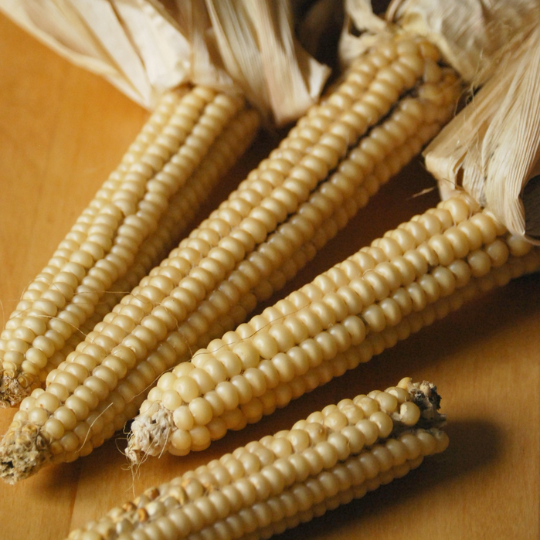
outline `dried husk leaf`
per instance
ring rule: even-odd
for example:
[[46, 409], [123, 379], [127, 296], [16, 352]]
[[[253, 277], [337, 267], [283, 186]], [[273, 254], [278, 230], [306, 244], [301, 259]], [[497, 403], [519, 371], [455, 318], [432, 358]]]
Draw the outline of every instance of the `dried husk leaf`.
[[522, 38], [522, 31], [530, 25], [532, 16], [538, 9], [538, 0], [461, 0], [452, 2], [447, 0], [392, 0], [386, 14], [388, 20], [393, 21], [406, 31], [425, 36], [438, 46], [448, 63], [456, 69], [464, 80], [479, 85], [486, 81], [497, 68], [498, 61], [502, 54], [515, 46], [514, 41], [520, 42]]
[[104, 77], [122, 92], [144, 107], [153, 108], [162, 92], [189, 80], [189, 42], [157, 2], [144, 0], [0, 0], [0, 9], [24, 29], [59, 54], [74, 64]]
[[[505, 52], [492, 76], [470, 102], [427, 148], [424, 153], [427, 168], [437, 178], [442, 198], [447, 198], [457, 189], [465, 189], [483, 206], [495, 215], [512, 233], [522, 235], [534, 243], [540, 243], [540, 187], [538, 181], [533, 182], [526, 190], [529, 181], [538, 175], [540, 152], [540, 29], [535, 25], [531, 28], [531, 19], [521, 33], [522, 43]], [[534, 16], [539, 21], [538, 9]]]
[[212, 24], [212, 28], [225, 66], [228, 72], [249, 100], [257, 106], [267, 117], [270, 110], [273, 114], [273, 123], [280, 125], [287, 123], [301, 115], [307, 108], [315, 102], [330, 72], [329, 68], [319, 64], [308, 55], [295, 38], [292, 31], [293, 22], [289, 2], [285, 0], [277, 0], [273, 2], [252, 2], [244, 0], [207, 0], [207, 6]]
[[301, 48], [294, 35], [294, 23], [288, 0], [272, 2], [252, 2], [248, 0], [187, 0], [167, 1], [168, 11], [159, 0], [0, 0], [0, 10], [55, 51], [77, 65], [101, 75], [136, 102], [149, 109], [154, 107], [162, 93], [183, 84], [191, 83], [211, 86], [222, 91], [243, 92], [268, 120], [280, 124], [295, 119], [318, 99], [330, 70], [316, 61]]
[[380, 42], [389, 38], [394, 32], [393, 25], [381, 17], [375, 14], [371, 0], [345, 0], [345, 20], [343, 30], [340, 38], [339, 51], [339, 57], [340, 63], [345, 69], [358, 55], [375, 46]]

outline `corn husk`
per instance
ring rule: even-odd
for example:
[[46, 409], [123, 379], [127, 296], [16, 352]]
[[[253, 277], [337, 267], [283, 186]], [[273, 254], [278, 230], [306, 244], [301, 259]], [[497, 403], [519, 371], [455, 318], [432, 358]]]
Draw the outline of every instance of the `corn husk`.
[[535, 181], [527, 188], [529, 181], [540, 173], [540, 31], [540, 3], [536, 0], [501, 0], [495, 1], [465, 0], [455, 3], [438, 0], [395, 0], [386, 15], [406, 29], [425, 35], [438, 45], [446, 58], [470, 85], [470, 89], [481, 88], [469, 101], [467, 105], [428, 147], [424, 153], [427, 168], [437, 178], [442, 198], [447, 198], [457, 190], [465, 189], [483, 206], [497, 217], [512, 233], [521, 235], [535, 243], [540, 243], [540, 183]]
[[339, 45], [339, 62], [345, 69], [358, 56], [381, 41], [387, 39], [393, 32], [392, 25], [382, 17], [375, 13], [371, 0], [345, 0], [345, 19]]
[[167, 9], [159, 0], [0, 0], [0, 10], [56, 52], [77, 65], [103, 76], [121, 91], [146, 108], [152, 109], [165, 91], [187, 83], [200, 84], [232, 92], [243, 92], [269, 122], [281, 124], [300, 116], [317, 99], [329, 74], [329, 69], [312, 58], [300, 46], [293, 33], [294, 23], [288, 0], [281, 0], [270, 3], [245, 0], [177, 0], [176, 4], [168, 0]]
[[[537, 189], [524, 191], [528, 181], [538, 175], [540, 152], [540, 28], [536, 28], [519, 48], [508, 55], [497, 73], [478, 93], [470, 103], [425, 151], [426, 167], [438, 178], [442, 197], [447, 198], [457, 189], [465, 189], [487, 208], [514, 233], [528, 237], [532, 241], [539, 242]], [[528, 200], [524, 203], [524, 195], [528, 195]]]
[[538, 0], [461, 0], [452, 2], [447, 0], [392, 0], [386, 14], [387, 19], [397, 23], [404, 30], [425, 36], [438, 46], [447, 62], [456, 69], [464, 80], [476, 85], [480, 85], [489, 79], [494, 71], [502, 54], [521, 42], [523, 37], [522, 31], [531, 25], [531, 20], [539, 5]]

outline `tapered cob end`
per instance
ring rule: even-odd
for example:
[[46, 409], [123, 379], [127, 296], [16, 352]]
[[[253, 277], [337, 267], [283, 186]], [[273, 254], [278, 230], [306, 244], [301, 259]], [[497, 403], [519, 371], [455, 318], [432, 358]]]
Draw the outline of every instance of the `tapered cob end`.
[[[448, 447], [448, 437], [440, 428], [445, 419], [438, 411], [440, 400], [434, 385], [424, 382], [415, 384], [408, 377], [394, 387], [345, 400], [310, 414], [306, 419], [298, 421], [291, 429], [263, 437], [167, 483], [149, 489], [136, 499], [111, 510], [105, 517], [69, 534], [70, 540], [111, 540], [127, 538], [151, 538], [156, 530], [168, 538], [206, 537], [237, 538], [250, 534], [254, 538], [267, 538], [368, 493], [419, 466], [426, 457], [442, 452]], [[205, 508], [205, 519], [192, 520], [191, 515], [202, 515], [200, 508]]]
[[23, 373], [17, 378], [5, 373], [1, 376], [0, 385], [0, 408], [7, 408], [14, 407], [20, 404], [21, 401], [31, 393], [35, 386], [33, 383], [34, 379], [30, 374]]
[[130, 435], [130, 442], [126, 450], [126, 455], [132, 463], [137, 464], [142, 462], [146, 456], [151, 455], [161, 454], [166, 447], [173, 430], [174, 421], [172, 412], [158, 403], [154, 403], [146, 413], [136, 418], [135, 422], [140, 423], [139, 428]]
[[[439, 413], [441, 398], [437, 391], [437, 387], [432, 383], [426, 381], [420, 382], [413, 382], [411, 378], [407, 377], [401, 380], [398, 387], [406, 390], [409, 394], [411, 403], [413, 403], [420, 409], [420, 417], [418, 420], [418, 427], [430, 428], [432, 427], [439, 428], [443, 427], [446, 422], [446, 415]], [[409, 421], [406, 415], [406, 411], [400, 411], [400, 415], [396, 416], [394, 420], [397, 424], [402, 423], [402, 425], [407, 426]]]
[[36, 472], [44, 465], [50, 461], [52, 456], [50, 450], [48, 441], [43, 435], [39, 426], [30, 422], [20, 423], [17, 430], [11, 429], [5, 436], [0, 447], [0, 477], [9, 484], [13, 484], [30, 476]]

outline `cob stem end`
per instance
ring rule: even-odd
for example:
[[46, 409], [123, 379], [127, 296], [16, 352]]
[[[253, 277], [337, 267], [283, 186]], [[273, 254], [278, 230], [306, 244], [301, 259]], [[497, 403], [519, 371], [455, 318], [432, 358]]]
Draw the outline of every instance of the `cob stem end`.
[[12, 377], [4, 373], [0, 383], [0, 408], [8, 408], [16, 406], [26, 397], [29, 396], [34, 387], [32, 383], [33, 382], [28, 374], [24, 374], [17, 378]]
[[138, 424], [136, 429], [132, 429], [129, 439], [129, 443], [126, 451], [126, 455], [132, 464], [139, 464], [144, 461], [146, 456], [155, 454], [152, 449], [158, 449], [158, 453], [162, 453], [167, 446], [168, 441], [172, 433], [174, 424], [172, 412], [161, 404], [155, 403], [146, 411], [138, 416], [134, 422]]
[[32, 475], [51, 460], [52, 456], [50, 449], [48, 440], [42, 434], [39, 426], [33, 423], [26, 422], [21, 424], [20, 429], [16, 431], [11, 431], [6, 434], [0, 448], [0, 478], [10, 484], [14, 484]]

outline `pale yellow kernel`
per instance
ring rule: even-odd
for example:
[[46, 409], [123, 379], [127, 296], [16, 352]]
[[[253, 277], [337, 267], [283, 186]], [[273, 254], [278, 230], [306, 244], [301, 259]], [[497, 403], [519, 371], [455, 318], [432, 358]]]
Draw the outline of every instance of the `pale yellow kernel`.
[[484, 251], [480, 250], [472, 251], [467, 258], [467, 261], [471, 269], [471, 272], [474, 277], [481, 277], [486, 275], [491, 269], [491, 260], [488, 254]]
[[497, 268], [501, 266], [507, 262], [510, 252], [505, 242], [504, 243], [501, 239], [497, 239], [485, 247], [485, 250], [491, 260], [493, 267]]
[[43, 408], [50, 413], [54, 413], [60, 406], [60, 402], [58, 398], [53, 394], [48, 392], [44, 392], [38, 396], [36, 400], [35, 405], [37, 407]]
[[390, 417], [385, 412], [379, 411], [370, 415], [369, 419], [377, 425], [379, 430], [380, 437], [384, 438], [388, 437], [391, 432], [393, 428], [393, 423]]
[[188, 403], [200, 396], [200, 390], [199, 386], [195, 380], [189, 376], [185, 375], [182, 375], [175, 381], [173, 386], [174, 390], [178, 393], [181, 399], [186, 403]]
[[469, 241], [466, 234], [461, 230], [457, 227], [453, 227], [445, 231], [444, 235], [450, 243], [456, 258], [462, 258], [466, 256], [470, 249]]
[[339, 432], [331, 432], [328, 437], [328, 442], [333, 446], [337, 453], [338, 460], [342, 461], [348, 458], [350, 454], [349, 442], [347, 438], [343, 433]]
[[173, 373], [176, 377], [180, 378], [181, 376], [185, 376], [189, 374], [195, 367], [191, 362], [182, 362], [174, 368]]
[[390, 387], [384, 391], [387, 393], [394, 396], [397, 400], [399, 404], [401, 404], [409, 400], [409, 394], [408, 392], [405, 388], [398, 386], [394, 387]]
[[65, 452], [76, 452], [80, 446], [80, 442], [77, 436], [72, 432], [68, 431], [59, 441], [63, 448]]
[[186, 451], [190, 449], [192, 444], [192, 441], [190, 433], [187, 430], [179, 428], [179, 429], [173, 431], [170, 440], [170, 444], [176, 449], [180, 451]]
[[77, 420], [78, 420], [76, 416], [71, 409], [65, 406], [60, 406], [54, 413], [54, 418], [61, 422], [66, 430], [70, 430], [74, 429], [77, 424]]
[[445, 234], [437, 234], [428, 240], [428, 244], [435, 252], [441, 265], [448, 266], [456, 257], [451, 243], [448, 239]]
[[532, 244], [524, 238], [520, 236], [514, 235], [510, 235], [507, 239], [507, 244], [509, 248], [511, 254], [515, 257], [521, 257], [529, 253], [532, 248]]
[[286, 438], [277, 438], [273, 437], [269, 448], [278, 458], [282, 458], [287, 457], [291, 455], [293, 451], [293, 447], [290, 441]]
[[230, 381], [237, 391], [239, 403], [242, 404], [248, 403], [253, 397], [253, 391], [249, 383], [245, 377], [240, 375], [233, 377]]
[[180, 407], [183, 403], [182, 399], [179, 394], [174, 390], [170, 389], [164, 391], [161, 398], [163, 404], [168, 410], [173, 411]]
[[292, 429], [288, 434], [288, 438], [293, 448], [296, 453], [302, 452], [309, 447], [310, 443], [310, 439], [308, 433], [301, 429]]
[[267, 380], [264, 373], [259, 369], [254, 368], [250, 368], [244, 372], [244, 376], [248, 382], [252, 389], [253, 395], [255, 397], [259, 397], [263, 395], [266, 391], [268, 386], [267, 384]]
[[428, 274], [421, 277], [419, 281], [420, 286], [430, 302], [432, 303], [439, 299], [440, 295], [440, 287], [436, 279], [431, 275]]
[[189, 433], [192, 440], [192, 447], [194, 451], [201, 451], [206, 449], [210, 444], [211, 440], [210, 433], [206, 426], [200, 425], [196, 425]]
[[285, 352], [292, 348], [295, 344], [300, 342], [295, 340], [295, 337], [293, 333], [286, 324], [277, 324], [269, 328], [268, 333], [274, 340], [276, 344], [278, 351]]
[[159, 379], [157, 384], [159, 388], [165, 391], [173, 388], [174, 384], [177, 380], [177, 378], [174, 374], [170, 372], [165, 372]]
[[189, 403], [189, 409], [192, 414], [195, 421], [199, 426], [208, 424], [212, 418], [213, 414], [212, 409], [210, 405], [205, 399], [201, 397], [197, 397]]
[[41, 408], [34, 408], [28, 412], [28, 421], [39, 426], [44, 425], [49, 418], [49, 413], [45, 409]]
[[[376, 272], [371, 270], [364, 273], [363, 279], [370, 285], [377, 300], [381, 300], [388, 297], [390, 290], [390, 286], [387, 279], [382, 275]], [[355, 290], [359, 291], [355, 287]]]
[[379, 464], [380, 471], [383, 472], [389, 471], [395, 464], [393, 456], [389, 449], [384, 445], [380, 444], [375, 446], [370, 451], [377, 460]]
[[420, 418], [420, 410], [418, 406], [410, 401], [406, 401], [400, 405], [400, 411], [399, 409], [400, 417], [400, 421], [404, 424], [408, 426], [412, 426], [416, 424]]
[[324, 424], [329, 428], [335, 430], [340, 430], [344, 428], [348, 424], [348, 420], [346, 415], [339, 411], [335, 411], [327, 416], [324, 420]]
[[288, 382], [292, 380], [295, 376], [295, 367], [287, 354], [281, 353], [271, 360], [276, 370], [279, 375], [280, 382]]
[[330, 442], [326, 441], [321, 441], [316, 444], [314, 449], [318, 453], [321, 458], [323, 467], [327, 469], [334, 466], [338, 460], [338, 453], [336, 449]]
[[483, 241], [481, 232], [478, 226], [471, 221], [467, 220], [462, 222], [457, 225], [458, 229], [466, 235], [468, 240], [470, 251], [475, 250], [481, 247]]
[[239, 401], [239, 394], [237, 389], [231, 382], [227, 381], [223, 381], [216, 386], [216, 392], [222, 400], [226, 410], [231, 411], [238, 407]]
[[423, 456], [427, 456], [433, 454], [437, 447], [437, 442], [433, 435], [428, 432], [423, 430], [419, 430], [416, 435], [421, 445], [421, 451]]
[[86, 402], [74, 395], [72, 395], [66, 400], [65, 405], [68, 408], [73, 412], [79, 421], [86, 419], [89, 413], [89, 408]]
[[380, 410], [389, 415], [390, 415], [396, 411], [398, 406], [398, 402], [394, 395], [386, 392], [382, 392], [375, 397], [380, 406]]
[[262, 417], [264, 413], [264, 409], [261, 401], [257, 398], [253, 398], [248, 402], [241, 405], [241, 411], [245, 418], [248, 423], [255, 423], [259, 421]]
[[378, 402], [370, 397], [364, 395], [360, 395], [355, 397], [353, 401], [355, 405], [359, 407], [363, 411], [366, 416], [369, 416], [375, 412], [379, 411], [379, 406]]
[[371, 452], [364, 452], [358, 457], [358, 461], [362, 467], [364, 474], [367, 479], [373, 479], [379, 474], [380, 470], [380, 465], [378, 461], [375, 457]]
[[435, 453], [439, 453], [445, 451], [449, 444], [449, 438], [445, 431], [438, 430], [433, 433], [433, 435], [436, 441], [436, 444]]
[[368, 446], [372, 445], [377, 439], [379, 436], [379, 430], [378, 425], [374, 422], [368, 419], [364, 419], [357, 422], [355, 427], [361, 432], [365, 439], [365, 444]]
[[180, 406], [175, 409], [173, 413], [173, 421], [176, 427], [180, 430], [188, 431], [192, 429], [195, 425], [195, 421], [191, 412], [188, 407], [184, 406]]
[[[274, 357], [279, 352], [277, 343], [275, 339], [268, 333], [264, 332], [260, 332], [255, 335], [252, 340], [253, 344], [257, 350], [261, 358], [270, 359]], [[248, 367], [254, 367], [253, 365]]]
[[365, 322], [371, 332], [381, 332], [385, 328], [387, 323], [385, 315], [383, 310], [379, 304], [373, 304], [363, 310], [362, 314], [362, 318]]
[[51, 417], [46, 422], [42, 428], [54, 439], [58, 440], [62, 438], [65, 432], [65, 428], [63, 424], [57, 418]]
[[260, 361], [260, 356], [256, 348], [251, 342], [242, 341], [232, 346], [232, 351], [238, 356], [242, 363], [244, 369], [252, 367], [257, 367]]
[[215, 353], [218, 360], [223, 366], [227, 373], [227, 377], [230, 378], [234, 376], [239, 374], [242, 370], [242, 363], [238, 357], [232, 351], [226, 350], [220, 350]]
[[484, 244], [488, 244], [492, 243], [495, 239], [497, 235], [497, 228], [494, 222], [493, 218], [484, 213], [478, 213], [470, 218], [471, 223], [477, 226], [480, 232]]

